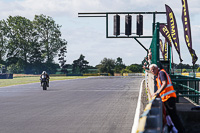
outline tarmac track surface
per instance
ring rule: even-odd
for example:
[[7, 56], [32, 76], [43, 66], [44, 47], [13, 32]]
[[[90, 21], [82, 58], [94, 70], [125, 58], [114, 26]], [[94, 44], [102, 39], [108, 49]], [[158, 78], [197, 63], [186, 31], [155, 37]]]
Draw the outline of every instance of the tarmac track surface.
[[39, 83], [35, 83], [31, 84], [3, 87], [0, 88], [0, 133], [131, 133], [139, 92], [140, 84], [143, 78], [144, 77], [93, 77], [95, 78], [78, 79], [74, 80], [54, 81], [50, 82], [50, 87], [47, 91], [43, 91]]

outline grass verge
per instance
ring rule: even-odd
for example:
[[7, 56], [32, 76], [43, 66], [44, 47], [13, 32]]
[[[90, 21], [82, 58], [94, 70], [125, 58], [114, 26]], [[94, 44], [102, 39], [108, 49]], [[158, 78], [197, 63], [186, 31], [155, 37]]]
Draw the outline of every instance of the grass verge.
[[[26, 84], [31, 83], [35, 83], [40, 82], [39, 77], [15, 77], [12, 79], [0, 79], [0, 87], [2, 87], [14, 85]], [[50, 77], [50, 81], [62, 80], [77, 79], [83, 78], [87, 78], [89, 76], [53, 76], [55, 77]]]

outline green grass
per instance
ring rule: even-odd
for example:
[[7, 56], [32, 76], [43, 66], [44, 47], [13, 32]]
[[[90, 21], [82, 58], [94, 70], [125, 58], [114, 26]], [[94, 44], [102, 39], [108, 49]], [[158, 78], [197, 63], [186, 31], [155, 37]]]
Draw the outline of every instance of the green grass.
[[[12, 79], [0, 79], [0, 87], [15, 85], [26, 84], [31, 83], [35, 83], [40, 82], [39, 77], [15, 77]], [[57, 76], [53, 77], [50, 77], [50, 83], [51, 81], [60, 80], [64, 80], [75, 79], [86, 78], [89, 76], [68, 76], [70, 77], [66, 76]]]

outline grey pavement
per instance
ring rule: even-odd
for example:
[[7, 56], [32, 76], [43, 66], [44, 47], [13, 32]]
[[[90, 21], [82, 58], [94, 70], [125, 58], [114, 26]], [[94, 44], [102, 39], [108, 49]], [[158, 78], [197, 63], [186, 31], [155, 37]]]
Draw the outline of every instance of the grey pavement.
[[186, 99], [182, 97], [179, 98], [179, 103], [176, 103], [177, 111], [178, 114], [182, 121], [183, 126], [184, 126], [187, 133], [200, 133], [200, 110], [191, 110], [191, 108], [197, 106], [195, 105]]
[[131, 129], [133, 124], [136, 106], [138, 98], [140, 84], [143, 78], [144, 77], [97, 77], [93, 78], [79, 79], [74, 80], [56, 81], [50, 82], [50, 87], [47, 91], [43, 91], [39, 83], [13, 86], [0, 88], [0, 133], [131, 133]]

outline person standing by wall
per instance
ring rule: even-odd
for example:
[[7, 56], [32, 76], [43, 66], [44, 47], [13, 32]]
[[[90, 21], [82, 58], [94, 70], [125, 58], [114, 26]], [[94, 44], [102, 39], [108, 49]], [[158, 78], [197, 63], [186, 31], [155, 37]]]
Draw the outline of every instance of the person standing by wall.
[[179, 133], [185, 133], [185, 131], [181, 121], [177, 114], [176, 105], [176, 94], [173, 86], [172, 83], [171, 79], [167, 72], [163, 69], [159, 69], [157, 65], [155, 64], [151, 64], [149, 67], [150, 72], [155, 76], [158, 78], [156, 78], [157, 84], [157, 88], [158, 88], [156, 92], [152, 95], [152, 97], [160, 95], [159, 96], [161, 97], [162, 101], [164, 104], [166, 108], [167, 114], [171, 117], [172, 121], [177, 129]]

